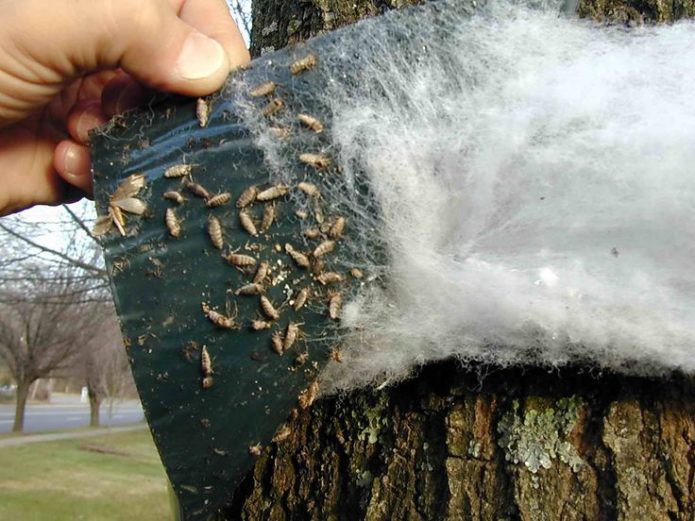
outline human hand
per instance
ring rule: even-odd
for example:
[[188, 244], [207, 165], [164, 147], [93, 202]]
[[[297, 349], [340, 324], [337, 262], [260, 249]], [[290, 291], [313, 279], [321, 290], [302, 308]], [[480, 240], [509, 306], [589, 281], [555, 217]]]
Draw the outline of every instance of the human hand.
[[92, 192], [89, 150], [86, 145], [88, 132], [114, 115], [137, 104], [150, 88], [193, 96], [207, 95], [221, 86], [231, 70], [247, 62], [249, 57], [242, 38], [223, 0], [0, 0], [0, 173], [0, 216], [38, 204], [57, 204], [73, 201]]

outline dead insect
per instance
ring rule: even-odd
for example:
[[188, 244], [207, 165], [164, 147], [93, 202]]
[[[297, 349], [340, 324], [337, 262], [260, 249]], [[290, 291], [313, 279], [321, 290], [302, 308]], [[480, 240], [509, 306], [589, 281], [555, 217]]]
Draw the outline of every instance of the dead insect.
[[307, 286], [299, 291], [293, 303], [293, 308], [296, 312], [303, 307], [306, 303], [310, 295], [310, 290]]
[[182, 204], [185, 200], [181, 193], [177, 191], [168, 191], [163, 194], [164, 199], [170, 200], [176, 203], [177, 204]]
[[211, 108], [209, 102], [203, 98], [198, 98], [196, 104], [196, 115], [200, 127], [206, 127], [209, 121], [210, 109]]
[[298, 121], [305, 126], [317, 133], [323, 132], [324, 128], [323, 124], [319, 120], [314, 117], [307, 114], [299, 114], [297, 117]]
[[266, 262], [261, 262], [259, 265], [255, 275], [253, 279], [253, 283], [258, 284], [262, 284], [268, 274], [269, 270], [269, 264]]
[[263, 285], [255, 283], [251, 283], [243, 286], [239, 288], [235, 291], [235, 296], [253, 296], [262, 294], [264, 290]]
[[292, 431], [288, 424], [285, 423], [277, 430], [271, 441], [275, 443], [279, 443], [285, 440], [291, 436]]
[[268, 81], [258, 85], [249, 91], [249, 95], [253, 97], [260, 97], [269, 95], [273, 93], [276, 88], [276, 84], [272, 81]]
[[211, 358], [207, 349], [204, 344], [201, 349], [201, 368], [203, 376], [211, 376], [214, 372], [212, 367], [212, 363]]
[[291, 322], [287, 326], [283, 343], [283, 351], [287, 351], [293, 346], [300, 334], [299, 325]]
[[363, 278], [364, 276], [363, 271], [358, 268], [355, 267], [350, 269], [350, 274], [353, 278], [358, 279], [358, 280]]
[[316, 221], [320, 226], [321, 224], [320, 229], [323, 234], [327, 231], [326, 227], [324, 223], [324, 216], [323, 211], [318, 201], [316, 205], [315, 203], [314, 216]]
[[297, 184], [297, 188], [304, 192], [306, 194], [311, 197], [320, 197], [320, 190], [315, 184], [307, 182], [301, 182]]
[[117, 228], [122, 236], [126, 235], [125, 234], [125, 218], [120, 208], [113, 205], [109, 205], [109, 214], [111, 218], [113, 223]]
[[253, 445], [250, 445], [248, 449], [249, 455], [255, 458], [260, 457], [262, 454], [262, 450], [263, 448], [261, 444], [257, 444]]
[[279, 355], [283, 355], [283, 348], [284, 340], [281, 331], [275, 331], [272, 335], [271, 339], [271, 343], [273, 351]]
[[341, 238], [344, 232], [347, 222], [347, 221], [344, 217], [340, 216], [335, 221], [330, 228], [328, 232], [329, 237], [333, 239], [337, 239]]
[[97, 218], [94, 224], [91, 232], [94, 237], [98, 237], [105, 234], [109, 232], [113, 226], [113, 219], [110, 213], [106, 215], [98, 217]]
[[319, 385], [318, 380], [314, 380], [305, 390], [301, 392], [298, 398], [298, 403], [301, 409], [306, 409], [311, 406], [318, 396], [320, 389]]
[[287, 128], [281, 127], [269, 127], [269, 132], [275, 137], [279, 139], [283, 139], [289, 137], [291, 131]]
[[323, 154], [311, 153], [303, 153], [298, 156], [300, 161], [317, 169], [318, 170], [322, 170], [329, 167], [331, 165], [331, 161], [329, 157]]
[[236, 314], [229, 316], [223, 314], [210, 308], [206, 303], [202, 303], [202, 308], [203, 312], [208, 319], [216, 326], [223, 329], [239, 329], [239, 326], [235, 323]]
[[323, 285], [327, 285], [339, 283], [343, 282], [344, 278], [340, 273], [334, 272], [324, 272], [317, 276], [317, 280]]
[[302, 73], [312, 68], [316, 65], [316, 57], [312, 54], [308, 54], [308, 55], [292, 63], [289, 67], [290, 71], [293, 75], [297, 75]]
[[304, 254], [294, 249], [290, 243], [285, 243], [285, 249], [286, 253], [290, 256], [298, 267], [303, 268], [310, 268], [310, 263], [309, 258]]
[[331, 240], [326, 240], [320, 244], [315, 248], [313, 252], [313, 256], [317, 258], [321, 257], [333, 251], [335, 247], [335, 241]]
[[275, 220], [276, 214], [276, 208], [274, 203], [265, 206], [260, 229], [261, 233], [267, 233], [270, 228]]
[[234, 266], [238, 268], [249, 268], [255, 266], [257, 262], [255, 258], [251, 256], [242, 254], [231, 253], [225, 257], [228, 262]]
[[257, 194], [256, 199], [257, 201], [264, 202], [270, 201], [284, 196], [289, 192], [289, 188], [283, 184], [278, 184], [264, 190]]
[[207, 200], [211, 197], [210, 193], [201, 185], [197, 183], [193, 182], [186, 183], [186, 188], [192, 193], [197, 196]]
[[250, 214], [244, 210], [239, 211], [239, 220], [242, 227], [246, 232], [252, 236], [257, 237], [258, 233], [256, 226]]
[[172, 237], [178, 238], [181, 233], [181, 228], [180, 223], [177, 217], [173, 208], [167, 208], [165, 214], [165, 223], [169, 232]]
[[205, 203], [207, 208], [213, 208], [221, 206], [228, 203], [231, 199], [231, 194], [228, 192], [222, 192], [211, 197], [207, 198]]
[[121, 235], [125, 235], [125, 227], [126, 223], [123, 211], [137, 215], [143, 215], [148, 208], [145, 202], [135, 197], [145, 184], [145, 174], [133, 174], [124, 180], [118, 187], [110, 197], [110, 201], [108, 209], [108, 216], [103, 216], [97, 219], [92, 232], [94, 236], [99, 236], [108, 233], [115, 225]]
[[244, 208], [249, 205], [255, 201], [258, 190], [256, 185], [251, 185], [243, 191], [239, 197], [236, 202], [236, 208]]
[[174, 165], [166, 169], [164, 173], [164, 177], [169, 178], [175, 178], [179, 177], [190, 176], [195, 165], [189, 164], [177, 164], [179, 165]]
[[208, 234], [210, 238], [212, 243], [216, 248], [221, 250], [224, 245], [222, 227], [219, 219], [213, 216], [209, 216], [208, 221], [207, 228]]
[[328, 307], [328, 316], [333, 320], [339, 320], [342, 304], [342, 294], [339, 292], [333, 292], [329, 294]]
[[279, 98], [275, 97], [275, 98], [271, 99], [263, 109], [262, 114], [267, 117], [269, 117], [275, 114], [281, 110], [284, 106], [284, 102]]
[[270, 301], [265, 295], [260, 295], [260, 305], [262, 310], [266, 317], [272, 320], [277, 320], [281, 317], [279, 313]]
[[211, 376], [207, 376], [202, 379], [202, 385], [203, 389], [208, 389], [212, 387], [214, 383], [213, 377]]
[[251, 329], [255, 331], [259, 331], [269, 329], [272, 327], [272, 322], [255, 319], [256, 320], [252, 320], [251, 325]]
[[324, 261], [320, 258], [318, 258], [312, 257], [311, 262], [311, 272], [316, 276], [320, 275], [320, 274], [324, 271], [325, 265]]
[[317, 228], [311, 228], [304, 231], [303, 234], [306, 238], [311, 239], [316, 239], [320, 237], [321, 233], [319, 229]]
[[138, 194], [140, 190], [144, 187], [146, 181], [145, 174], [138, 173], [140, 174], [133, 174], [127, 177], [118, 187], [110, 197], [111, 201], [133, 197]]
[[147, 207], [146, 203], [140, 199], [133, 197], [115, 200], [110, 203], [111, 205], [116, 207], [125, 212], [137, 215], [142, 215], [146, 211]]

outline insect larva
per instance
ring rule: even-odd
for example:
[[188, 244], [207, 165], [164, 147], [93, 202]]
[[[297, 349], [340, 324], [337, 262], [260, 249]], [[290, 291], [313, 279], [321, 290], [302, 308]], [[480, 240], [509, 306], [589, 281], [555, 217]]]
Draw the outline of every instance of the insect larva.
[[271, 99], [263, 109], [262, 114], [267, 117], [271, 116], [275, 114], [281, 110], [284, 106], [284, 102], [279, 98], [275, 97], [275, 98]]
[[273, 437], [271, 441], [275, 443], [279, 443], [286, 440], [291, 435], [292, 431], [288, 424], [283, 424], [277, 431]]
[[239, 197], [236, 202], [236, 208], [243, 208], [249, 205], [255, 201], [258, 191], [256, 185], [251, 185], [244, 190]]
[[205, 203], [207, 208], [212, 208], [221, 206], [228, 203], [231, 199], [231, 194], [228, 192], [223, 192], [208, 198]]
[[315, 248], [313, 252], [313, 256], [317, 258], [321, 257], [333, 251], [335, 247], [335, 241], [331, 240], [326, 240], [320, 244]]
[[279, 313], [270, 301], [265, 295], [261, 295], [260, 300], [260, 305], [262, 310], [266, 317], [272, 320], [277, 320], [281, 317]]
[[253, 97], [260, 97], [272, 94], [276, 88], [276, 84], [272, 81], [268, 81], [258, 85], [249, 91], [249, 95]]
[[203, 98], [198, 98], [196, 104], [196, 116], [198, 120], [200, 127], [206, 127], [208, 123], [209, 119], [210, 109], [210, 105], [208, 101]]
[[344, 232], [347, 222], [345, 218], [341, 216], [337, 218], [330, 228], [328, 232], [329, 237], [333, 239], [337, 239], [341, 238]]
[[352, 268], [350, 271], [350, 275], [354, 278], [359, 280], [363, 278], [364, 276], [363, 271], [358, 268]]
[[259, 265], [255, 275], [253, 279], [253, 283], [258, 284], [262, 284], [262, 283], [268, 274], [269, 270], [269, 264], [266, 262], [261, 262]]
[[231, 253], [225, 257], [228, 262], [236, 267], [243, 268], [248, 268], [256, 265], [256, 259], [252, 256], [241, 254]]
[[164, 199], [170, 200], [176, 203], [177, 204], [182, 204], [185, 200], [183, 196], [180, 192], [176, 191], [168, 191], [163, 194]]
[[290, 71], [293, 75], [297, 75], [310, 69], [314, 67], [316, 63], [316, 57], [312, 54], [308, 54], [308, 55], [292, 63], [289, 67]]
[[297, 184], [297, 188], [304, 192], [306, 194], [311, 197], [316, 197], [320, 196], [320, 191], [316, 185], [312, 183], [306, 182], [301, 182]]
[[293, 306], [294, 310], [297, 311], [303, 307], [306, 303], [310, 294], [309, 288], [305, 287], [299, 291], [294, 301]]
[[324, 129], [323, 124], [319, 120], [314, 117], [307, 114], [299, 114], [297, 117], [300, 123], [317, 133], [321, 133]]
[[208, 221], [207, 228], [208, 234], [212, 243], [216, 248], [221, 250], [224, 244], [223, 237], [222, 227], [219, 219], [213, 216], [209, 216]]
[[203, 344], [201, 351], [201, 368], [203, 376], [208, 376], [212, 375], [214, 371], [213, 371], [211, 358], [207, 349]]
[[258, 232], [255, 224], [250, 214], [247, 211], [243, 210], [239, 212], [239, 220], [242, 227], [247, 233], [254, 237], [258, 236]]
[[302, 253], [294, 249], [290, 243], [285, 243], [285, 249], [286, 253], [290, 256], [298, 267], [303, 268], [310, 268], [310, 262], [308, 257]]
[[251, 329], [255, 331], [259, 331], [269, 329], [272, 327], [272, 322], [255, 319], [256, 320], [252, 320], [251, 325]]
[[340, 273], [334, 272], [325, 272], [318, 275], [317, 280], [323, 285], [327, 285], [332, 284], [339, 283], [343, 281], [343, 277]]
[[239, 288], [235, 291], [235, 295], [240, 296], [253, 296], [261, 294], [264, 290], [263, 285], [255, 283], [251, 283], [243, 286]]
[[291, 322], [287, 326], [283, 344], [283, 350], [286, 351], [292, 347], [296, 341], [300, 333], [299, 325]]
[[164, 177], [169, 178], [175, 178], [180, 177], [189, 176], [192, 172], [194, 165], [190, 164], [177, 164], [179, 165], [174, 165], [166, 169], [164, 173]]
[[284, 196], [288, 193], [289, 189], [286, 185], [280, 184], [268, 188], [264, 190], [257, 194], [256, 200], [262, 202], [270, 201]]
[[261, 233], [266, 233], [270, 228], [275, 220], [276, 212], [275, 204], [271, 204], [265, 206], [263, 215], [260, 229]]
[[298, 403], [301, 409], [306, 409], [311, 406], [318, 396], [320, 391], [320, 387], [318, 381], [313, 381], [305, 390], [301, 392], [298, 398]]
[[309, 165], [319, 170], [325, 169], [330, 166], [331, 162], [330, 158], [324, 154], [310, 153], [303, 153], [299, 155], [299, 160], [304, 163]]
[[193, 182], [189, 182], [186, 186], [189, 191], [195, 195], [204, 199], [209, 199], [210, 195], [208, 191], [201, 185], [197, 183]]
[[329, 294], [328, 310], [328, 314], [331, 319], [336, 320], [339, 318], [342, 304], [342, 294], [339, 292], [336, 292]]
[[275, 331], [271, 337], [271, 342], [273, 351], [277, 353], [278, 355], [282, 355], [284, 351], [283, 350], [283, 346], [284, 342], [282, 334], [280, 331]]
[[321, 233], [319, 229], [317, 228], [312, 228], [308, 229], [303, 232], [304, 236], [310, 239], [316, 239], [320, 237]]
[[202, 303], [202, 308], [203, 312], [208, 319], [216, 326], [225, 329], [238, 329], [234, 316], [227, 316], [212, 309], [205, 303]]
[[177, 217], [173, 208], [167, 208], [165, 214], [165, 223], [171, 236], [176, 238], [180, 236], [181, 230], [180, 223]]
[[249, 446], [248, 450], [249, 454], [250, 455], [255, 458], [260, 457], [262, 453], [262, 445], [260, 444], [257, 444]]

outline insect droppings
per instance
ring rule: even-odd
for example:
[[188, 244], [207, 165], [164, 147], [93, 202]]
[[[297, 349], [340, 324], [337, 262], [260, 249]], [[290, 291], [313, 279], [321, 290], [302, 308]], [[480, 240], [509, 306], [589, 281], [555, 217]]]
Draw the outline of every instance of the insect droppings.
[[208, 220], [207, 227], [208, 234], [212, 243], [214, 247], [220, 250], [222, 249], [224, 244], [223, 237], [222, 227], [219, 219], [213, 216], [209, 216]]
[[236, 208], [244, 208], [251, 204], [255, 201], [258, 190], [256, 185], [251, 185], [244, 190], [239, 197], [236, 202]]
[[281, 317], [279, 313], [270, 301], [265, 295], [260, 295], [260, 305], [262, 310], [266, 317], [272, 320], [277, 320]]
[[180, 223], [177, 217], [173, 208], [167, 208], [165, 214], [165, 223], [170, 235], [175, 238], [179, 237], [181, 233], [181, 228]]
[[269, 95], [273, 93], [276, 89], [277, 85], [272, 81], [269, 81], [262, 83], [253, 88], [249, 91], [249, 95], [253, 97], [260, 97]]
[[344, 217], [340, 216], [335, 221], [329, 229], [328, 234], [331, 239], [338, 239], [342, 237], [347, 223], [347, 221]]
[[239, 211], [239, 221], [243, 229], [250, 235], [256, 237], [258, 236], [258, 232], [255, 224], [250, 214], [244, 210]]
[[322, 170], [329, 167], [331, 165], [331, 161], [329, 157], [323, 154], [311, 153], [303, 153], [298, 156], [300, 161], [317, 169], [318, 170]]
[[273, 200], [284, 196], [288, 193], [289, 189], [286, 185], [282, 184], [278, 184], [264, 190], [257, 194], [256, 199], [261, 202], [265, 202]]
[[296, 187], [306, 194], [311, 197], [320, 197], [320, 190], [315, 184], [307, 182], [300, 182]]
[[312, 54], [308, 54], [308, 55], [292, 63], [289, 67], [290, 71], [293, 75], [297, 75], [302, 73], [312, 68], [316, 65], [316, 57]]
[[335, 247], [335, 241], [331, 240], [326, 240], [320, 244], [314, 249], [313, 254], [314, 257], [319, 258], [333, 251]]
[[182, 204], [185, 200], [183, 196], [180, 192], [176, 191], [168, 191], [163, 194], [163, 198], [174, 202], [177, 204]]
[[210, 109], [211, 108], [209, 102], [203, 98], [198, 98], [196, 104], [196, 116], [200, 127], [206, 127], [208, 123], [209, 119]]
[[205, 203], [207, 208], [213, 208], [221, 206], [228, 203], [231, 199], [231, 194], [228, 192], [223, 192], [208, 198]]
[[187, 176], [191, 175], [194, 165], [190, 164], [177, 164], [179, 165], [174, 165], [166, 169], [164, 173], [164, 177], [169, 178], [174, 178]]
[[310, 115], [306, 114], [299, 114], [297, 117], [298, 121], [305, 126], [310, 129], [317, 133], [323, 132], [324, 128], [323, 124], [316, 118]]
[[286, 253], [290, 256], [298, 267], [303, 268], [310, 268], [310, 263], [309, 258], [304, 254], [294, 249], [290, 243], [285, 243], [285, 249]]

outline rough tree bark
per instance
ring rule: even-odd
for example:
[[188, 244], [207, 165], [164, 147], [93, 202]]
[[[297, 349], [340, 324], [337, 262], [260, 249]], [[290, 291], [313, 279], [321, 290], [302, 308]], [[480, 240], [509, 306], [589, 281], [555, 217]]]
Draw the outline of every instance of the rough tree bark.
[[102, 402], [102, 397], [99, 392], [89, 387], [88, 388], [88, 393], [90, 408], [90, 427], [100, 427], [100, 406]]
[[17, 381], [16, 394], [16, 400], [14, 420], [12, 430], [12, 432], [23, 432], [26, 404], [30, 387], [33, 382], [33, 380], [29, 382], [23, 381]]
[[[662, 379], [636, 378], [569, 368], [553, 373], [535, 369], [494, 370], [480, 367], [478, 373], [463, 371], [452, 361], [428, 367], [412, 380], [382, 391], [364, 390], [340, 397], [323, 399], [293, 420], [291, 437], [268, 448], [226, 509], [226, 519], [407, 520], [695, 520], [695, 379], [681, 374]], [[282, 0], [255, 0], [252, 52], [277, 48], [408, 2], [351, 0], [286, 2]], [[690, 3], [668, 4], [668, 18], [661, 2], [624, 3], [581, 0], [580, 13], [622, 21], [645, 19], [661, 21], [692, 12]], [[612, 16], [621, 9], [632, 16]]]

